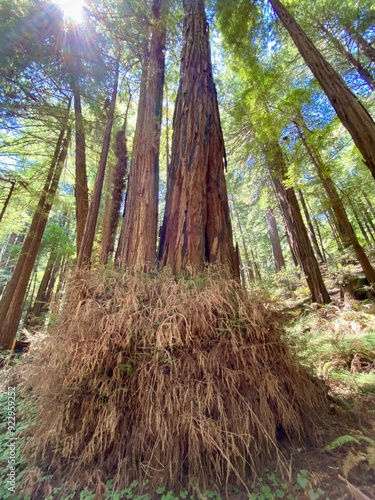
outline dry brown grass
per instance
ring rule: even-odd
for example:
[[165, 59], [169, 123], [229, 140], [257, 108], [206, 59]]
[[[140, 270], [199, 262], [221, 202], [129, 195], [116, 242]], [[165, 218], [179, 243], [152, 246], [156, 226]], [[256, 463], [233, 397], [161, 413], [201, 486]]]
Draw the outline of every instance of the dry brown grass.
[[42, 467], [49, 465], [74, 488], [112, 477], [120, 487], [135, 479], [148, 478], [152, 483], [177, 488], [181, 485], [206, 489], [219, 487], [235, 477], [242, 482], [250, 469], [256, 470], [272, 457], [277, 457], [281, 468], [282, 462], [277, 440], [281, 430], [292, 441], [315, 440], [318, 422], [326, 407], [325, 391], [295, 364], [287, 347], [280, 337], [281, 329], [278, 316], [258, 298], [250, 297], [238, 284], [208, 270], [203, 276], [176, 280], [167, 270], [153, 276], [130, 276], [107, 270], [94, 273], [80, 272], [75, 275], [59, 322], [42, 350], [37, 353], [28, 378], [40, 406], [38, 422], [29, 439], [28, 452], [34, 463]]

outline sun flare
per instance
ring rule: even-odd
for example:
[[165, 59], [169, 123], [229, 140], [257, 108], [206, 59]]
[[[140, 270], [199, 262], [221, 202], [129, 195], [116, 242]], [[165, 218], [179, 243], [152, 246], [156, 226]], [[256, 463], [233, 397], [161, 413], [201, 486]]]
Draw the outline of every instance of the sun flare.
[[80, 22], [82, 19], [82, 11], [84, 0], [55, 0], [55, 2], [61, 10], [66, 18], [67, 18], [74, 22]]

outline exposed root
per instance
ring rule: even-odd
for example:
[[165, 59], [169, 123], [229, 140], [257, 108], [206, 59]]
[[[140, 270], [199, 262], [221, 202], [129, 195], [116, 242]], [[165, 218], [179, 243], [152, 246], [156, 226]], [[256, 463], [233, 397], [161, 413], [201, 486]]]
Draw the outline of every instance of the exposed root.
[[86, 485], [96, 477], [96, 483], [112, 477], [118, 487], [146, 477], [155, 485], [198, 487], [203, 490], [221, 486], [234, 478], [244, 482], [249, 469], [257, 470], [271, 457], [277, 457], [282, 468], [277, 442], [281, 434], [292, 441], [315, 440], [317, 425], [326, 407], [326, 393], [293, 360], [287, 347], [280, 337], [281, 329], [278, 316], [258, 299], [248, 295], [237, 282], [230, 281], [210, 270], [196, 277], [177, 279], [166, 270], [155, 275], [133, 276], [105, 270], [94, 273], [80, 272], [75, 275], [59, 322], [32, 366], [28, 379], [39, 401], [39, 417], [28, 444], [28, 454], [39, 467], [49, 466], [73, 488]]

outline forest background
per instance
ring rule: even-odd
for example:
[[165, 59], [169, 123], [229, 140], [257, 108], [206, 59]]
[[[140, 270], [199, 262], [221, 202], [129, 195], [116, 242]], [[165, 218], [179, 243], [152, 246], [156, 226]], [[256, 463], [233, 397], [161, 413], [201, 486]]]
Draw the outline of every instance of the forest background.
[[[183, 26], [183, 3], [139, 0], [84, 3], [81, 18], [73, 19], [54, 2], [19, 0], [15, 2], [2, 1], [0, 8], [1, 63], [0, 68], [0, 202], [0, 343], [7, 352], [20, 332], [37, 333], [59, 313], [68, 284], [67, 277], [72, 268], [124, 267], [144, 272], [154, 271], [156, 258], [179, 274], [195, 261], [193, 252], [188, 263], [168, 254], [168, 218], [174, 208], [164, 214], [169, 165], [173, 162], [173, 136], [179, 129], [174, 106], [178, 92]], [[328, 304], [337, 299], [338, 288], [366, 301], [357, 307], [360, 317], [341, 317], [340, 307], [330, 310], [334, 320], [363, 332], [360, 350], [351, 337], [345, 340], [337, 367], [332, 362], [335, 344], [325, 349], [319, 369], [325, 374], [339, 367], [335, 385], [344, 383], [341, 368], [346, 367], [367, 389], [373, 385], [372, 298], [370, 284], [375, 282], [372, 260], [375, 241], [375, 129], [374, 118], [375, 54], [374, 7], [370, 1], [318, 1], [260, 2], [216, 0], [206, 5], [215, 80], [226, 153], [221, 143], [215, 144], [225, 162], [227, 189], [235, 247], [225, 251], [234, 275], [238, 264], [243, 286], [279, 301], [279, 308], [294, 309], [296, 303]], [[296, 347], [316, 367], [314, 346]], [[225, 260], [212, 246], [205, 254], [206, 261]], [[311, 315], [321, 325], [327, 310]]]

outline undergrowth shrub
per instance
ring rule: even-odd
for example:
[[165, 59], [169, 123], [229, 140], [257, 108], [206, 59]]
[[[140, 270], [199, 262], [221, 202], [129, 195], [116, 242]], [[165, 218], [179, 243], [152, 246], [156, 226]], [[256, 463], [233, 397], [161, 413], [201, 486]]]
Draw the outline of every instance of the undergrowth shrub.
[[174, 277], [166, 270], [154, 275], [129, 275], [105, 270], [94, 272], [77, 272], [74, 276], [59, 320], [42, 348], [31, 354], [35, 360], [24, 376], [39, 403], [37, 424], [31, 429], [26, 451], [30, 461], [73, 490], [86, 486], [100, 493], [106, 489], [105, 482], [111, 478], [116, 489], [137, 480], [148, 479], [152, 485], [164, 484], [167, 489], [218, 489], [233, 479], [245, 484], [248, 470], [257, 471], [272, 457], [277, 459], [277, 468], [282, 469], [283, 461], [278, 440], [282, 437], [294, 442], [317, 439], [317, 431], [327, 406], [325, 389], [296, 364], [281, 336], [280, 318], [267, 304], [243, 290], [240, 285], [211, 270], [196, 277]]

